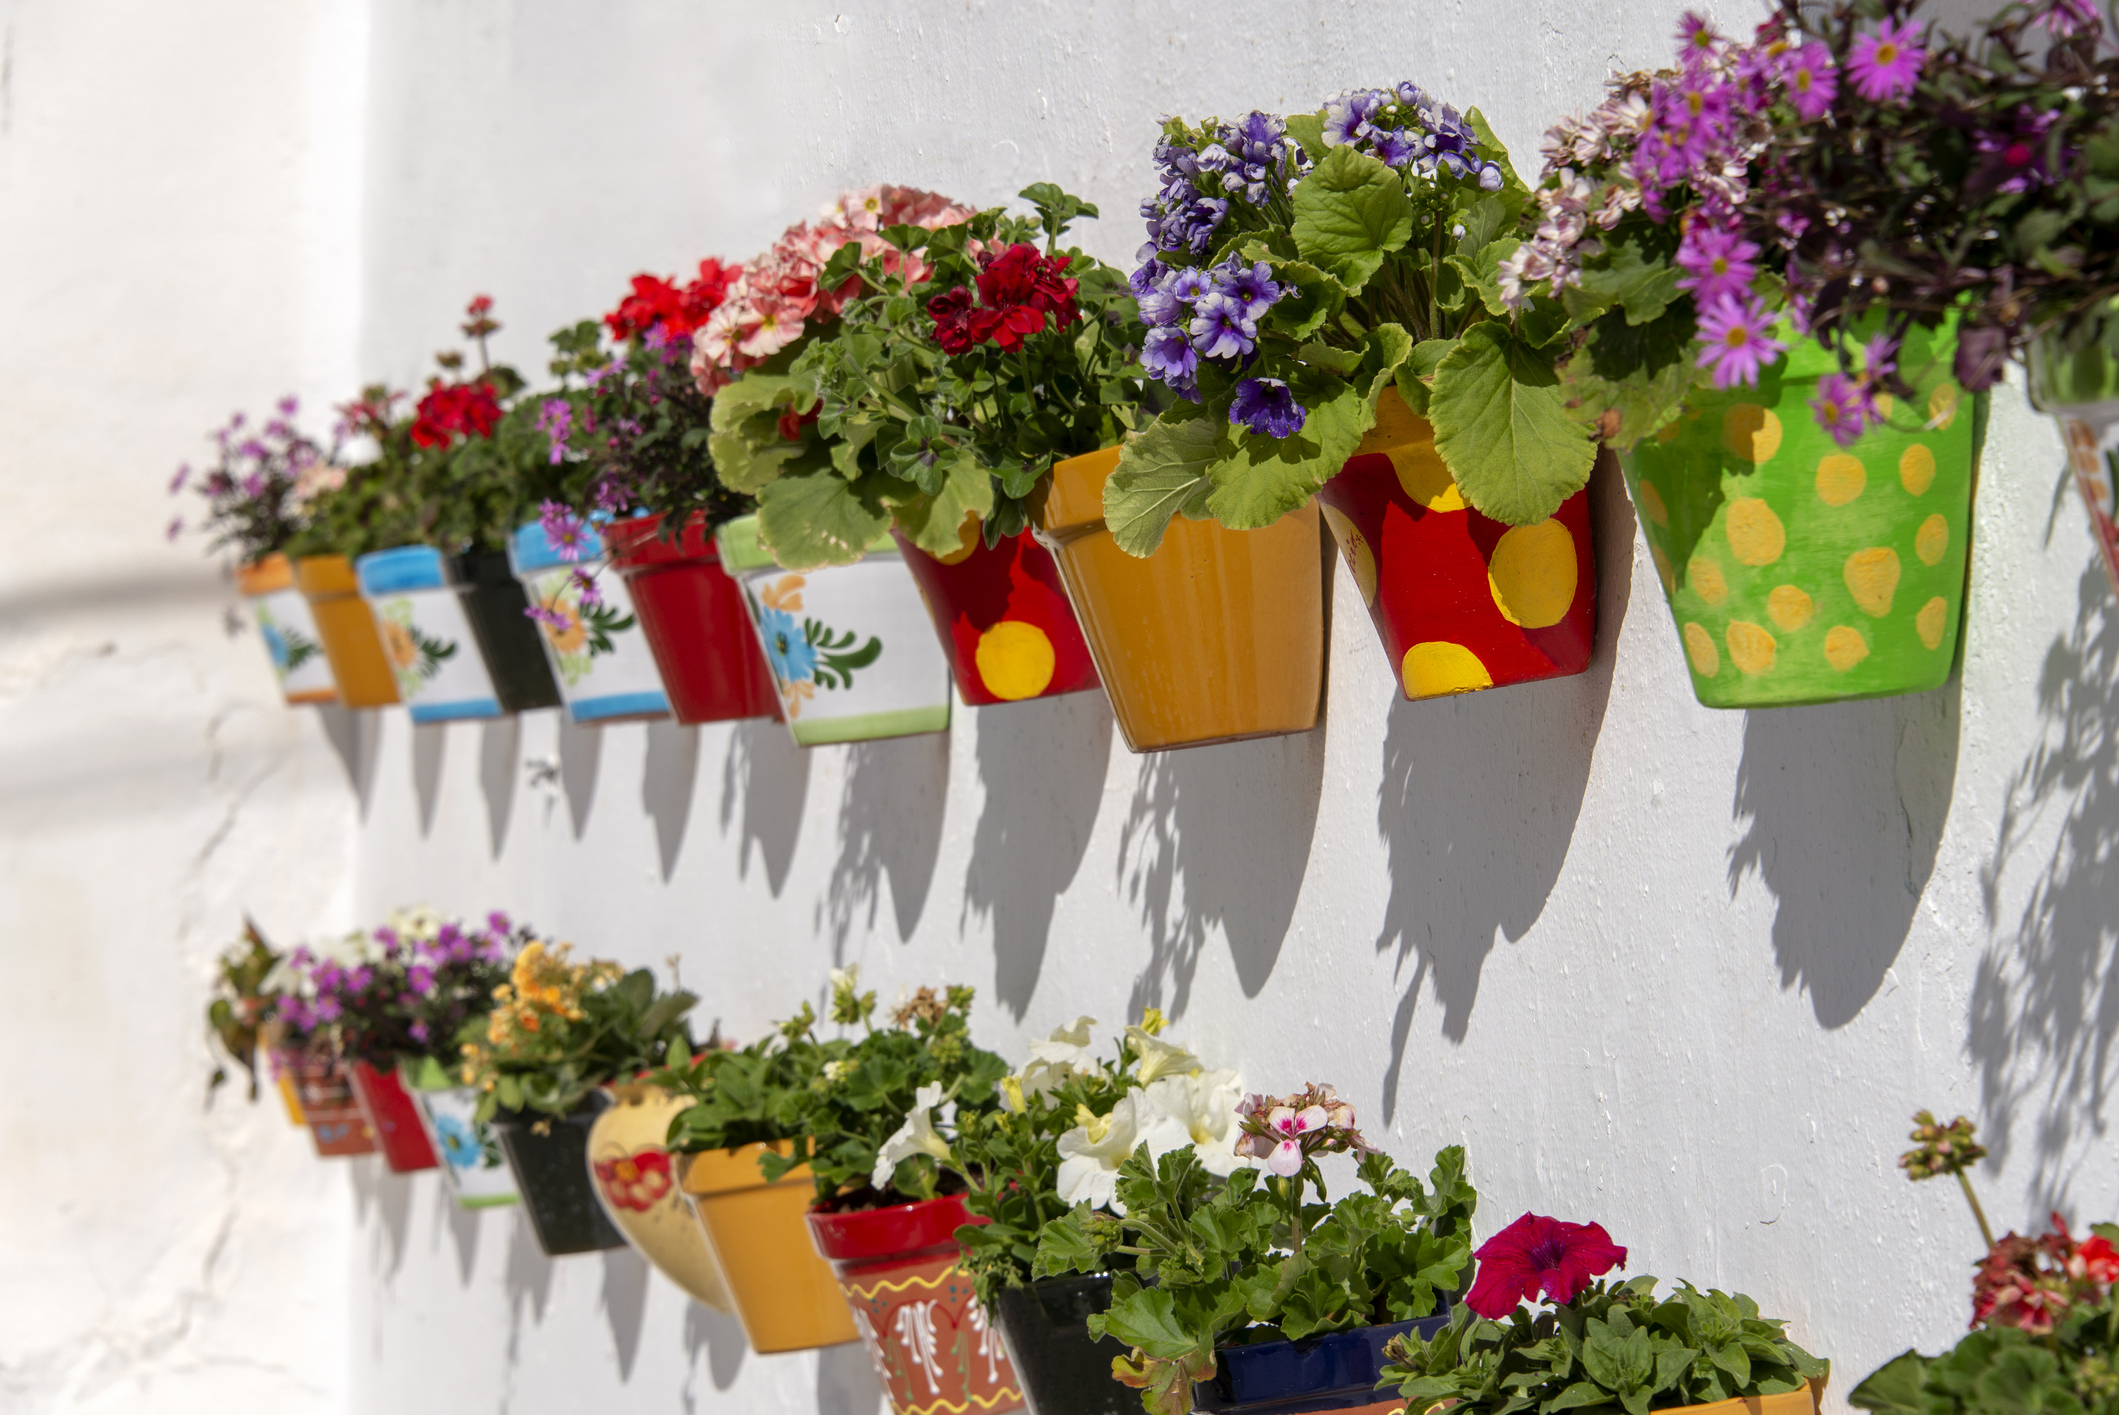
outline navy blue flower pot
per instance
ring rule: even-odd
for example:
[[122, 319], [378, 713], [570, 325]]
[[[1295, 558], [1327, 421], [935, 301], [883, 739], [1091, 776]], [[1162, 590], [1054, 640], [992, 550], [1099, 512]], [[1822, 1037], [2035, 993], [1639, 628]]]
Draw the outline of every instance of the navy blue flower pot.
[[1367, 1327], [1293, 1341], [1284, 1340], [1217, 1348], [1217, 1372], [1211, 1380], [1193, 1384], [1194, 1410], [1232, 1415], [1307, 1415], [1311, 1412], [1360, 1412], [1399, 1409], [1404, 1404], [1393, 1389], [1377, 1390], [1377, 1382], [1386, 1363], [1382, 1348], [1393, 1337], [1415, 1330], [1427, 1339], [1448, 1322], [1448, 1310], [1417, 1321]]

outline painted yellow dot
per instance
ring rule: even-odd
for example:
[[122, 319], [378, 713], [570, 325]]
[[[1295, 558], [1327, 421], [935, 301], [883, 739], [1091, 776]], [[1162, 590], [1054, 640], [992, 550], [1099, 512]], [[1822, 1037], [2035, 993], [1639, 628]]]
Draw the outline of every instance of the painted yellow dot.
[[1780, 557], [1785, 547], [1786, 537], [1782, 523], [1766, 502], [1758, 498], [1739, 498], [1729, 502], [1725, 528], [1732, 553], [1741, 564], [1756, 567], [1769, 565]]
[[1861, 495], [1866, 486], [1866, 471], [1859, 458], [1846, 454], [1830, 454], [1820, 460], [1816, 476], [1816, 489], [1819, 496], [1828, 506], [1839, 507], [1849, 504]]
[[1428, 510], [1446, 512], [1464, 510], [1466, 505], [1450, 473], [1430, 441], [1390, 448], [1387, 452], [1403, 489], [1412, 500]]
[[1728, 586], [1721, 567], [1717, 561], [1708, 556], [1695, 556], [1688, 564], [1687, 582], [1709, 606], [1719, 607], [1728, 597]]
[[946, 554], [935, 556], [940, 563], [953, 566], [964, 562], [983, 543], [982, 530], [982, 518], [974, 512], [967, 515], [961, 529], [958, 547]]
[[1805, 592], [1792, 584], [1783, 584], [1772, 590], [1767, 599], [1768, 614], [1777, 627], [1788, 633], [1804, 627], [1815, 614], [1814, 600]]
[[1923, 522], [1916, 533], [1915, 546], [1917, 554], [1923, 563], [1930, 566], [1938, 564], [1947, 550], [1949, 538], [1948, 523], [1940, 513], [1930, 516]]
[[1429, 641], [1413, 645], [1403, 656], [1401, 671], [1406, 697], [1415, 700], [1478, 690], [1493, 687], [1493, 681], [1485, 666], [1471, 650], [1455, 642]]
[[1560, 622], [1573, 604], [1577, 588], [1577, 557], [1574, 539], [1565, 525], [1551, 518], [1535, 524], [1510, 528], [1499, 540], [1489, 564], [1489, 585], [1492, 598], [1504, 618], [1525, 628], [1543, 628]]
[[975, 664], [985, 686], [998, 697], [1012, 701], [1035, 697], [1050, 684], [1056, 667], [1056, 655], [1049, 637], [1037, 626], [1020, 620], [1002, 620], [981, 634], [975, 653]]
[[1916, 443], [1905, 450], [1899, 461], [1899, 474], [1902, 485], [1910, 495], [1922, 496], [1932, 485], [1935, 477], [1936, 465], [1933, 454], [1926, 446]]
[[1756, 464], [1765, 462], [1776, 453], [1782, 443], [1782, 426], [1775, 413], [1757, 404], [1739, 403], [1726, 410], [1723, 422], [1723, 442], [1726, 449], [1739, 459]]
[[1667, 527], [1669, 523], [1669, 514], [1666, 503], [1653, 483], [1643, 480], [1638, 485], [1637, 500], [1641, 513], [1655, 525]]
[[1895, 410], [1895, 401], [1892, 396], [1887, 393], [1878, 392], [1873, 399], [1880, 418], [1885, 421], [1889, 420]]
[[1825, 636], [1823, 650], [1828, 663], [1837, 671], [1848, 672], [1868, 656], [1870, 650], [1862, 634], [1852, 626], [1840, 625], [1831, 629]]
[[1928, 649], [1933, 650], [1940, 646], [1947, 625], [1948, 605], [1943, 597], [1935, 597], [1928, 601], [1915, 617], [1916, 629], [1922, 642]]
[[1676, 439], [1681, 434], [1681, 429], [1677, 421], [1673, 420], [1662, 427], [1655, 434], [1655, 438], [1658, 443], [1666, 444]]
[[1901, 573], [1900, 561], [1895, 551], [1887, 547], [1873, 547], [1854, 553], [1845, 563], [1843, 577], [1858, 606], [1872, 617], [1883, 617], [1889, 613]]
[[1348, 517], [1331, 505], [1322, 505], [1323, 514], [1340, 549], [1365, 603], [1373, 606], [1377, 594], [1378, 574], [1375, 557], [1365, 538]]
[[1677, 589], [1674, 568], [1667, 554], [1661, 546], [1651, 544], [1651, 554], [1659, 578], [1667, 595], [1674, 595]]
[[1772, 670], [1776, 659], [1777, 643], [1772, 634], [1759, 625], [1745, 621], [1733, 621], [1728, 627], [1725, 636], [1731, 660], [1747, 676], [1759, 676]]
[[1689, 622], [1683, 625], [1683, 634], [1688, 658], [1695, 673], [1704, 678], [1712, 678], [1717, 675], [1719, 667], [1719, 654], [1712, 636], [1700, 624]]
[[1936, 387], [1929, 396], [1927, 407], [1930, 426], [1937, 430], [1946, 430], [1951, 427], [1957, 414], [1959, 399], [1959, 390], [1953, 383], [1945, 382]]

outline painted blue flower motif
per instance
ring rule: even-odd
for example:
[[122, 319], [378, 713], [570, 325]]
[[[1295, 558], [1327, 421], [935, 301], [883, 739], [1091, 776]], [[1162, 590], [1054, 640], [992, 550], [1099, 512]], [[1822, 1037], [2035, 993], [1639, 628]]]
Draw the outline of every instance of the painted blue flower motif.
[[458, 1117], [437, 1114], [434, 1122], [446, 1162], [455, 1170], [469, 1170], [479, 1168], [484, 1160], [484, 1151], [473, 1128]]
[[775, 675], [784, 683], [807, 682], [814, 677], [816, 654], [795, 618], [786, 611], [768, 607], [760, 607], [760, 624], [768, 658]]
[[284, 635], [277, 624], [260, 616], [261, 636], [275, 666], [284, 673], [290, 668], [290, 648]]

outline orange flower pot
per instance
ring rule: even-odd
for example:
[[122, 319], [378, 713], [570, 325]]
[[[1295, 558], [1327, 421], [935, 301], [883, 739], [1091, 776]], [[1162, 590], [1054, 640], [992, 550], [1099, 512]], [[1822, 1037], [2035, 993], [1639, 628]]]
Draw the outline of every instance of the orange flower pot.
[[1589, 667], [1595, 640], [1595, 574], [1586, 490], [1568, 498], [1551, 518], [1515, 528], [1469, 508], [1434, 446], [1434, 430], [1391, 388], [1380, 397], [1375, 424], [1342, 469], [1316, 495], [1408, 700], [1413, 700], [1579, 674]]
[[[763, 1144], [683, 1156], [679, 1165], [679, 1186], [693, 1205], [752, 1348], [760, 1354], [820, 1347], [856, 1340], [852, 1315], [831, 1268], [813, 1249], [805, 1219], [815, 1188], [806, 1164], [768, 1185], [757, 1167]], [[793, 1152], [788, 1141], [772, 1147], [784, 1155]]]
[[351, 559], [342, 555], [305, 557], [295, 565], [296, 581], [308, 602], [337, 687], [340, 703], [351, 708], [379, 707], [399, 702], [397, 686], [371, 610], [362, 596]]
[[291, 704], [335, 702], [338, 697], [327, 657], [323, 651], [308, 601], [296, 586], [293, 568], [286, 555], [276, 552], [237, 569], [237, 588], [248, 604], [267, 651], [284, 700]]
[[1143, 560], [1121, 551], [1105, 525], [1101, 492], [1120, 455], [1111, 448], [1057, 463], [1036, 516], [1037, 538], [1052, 551], [1127, 745], [1134, 753], [1308, 731], [1316, 725], [1324, 685], [1327, 575], [1320, 559], [1319, 513], [1312, 504], [1259, 531], [1230, 531], [1211, 521], [1172, 520], [1159, 550]]

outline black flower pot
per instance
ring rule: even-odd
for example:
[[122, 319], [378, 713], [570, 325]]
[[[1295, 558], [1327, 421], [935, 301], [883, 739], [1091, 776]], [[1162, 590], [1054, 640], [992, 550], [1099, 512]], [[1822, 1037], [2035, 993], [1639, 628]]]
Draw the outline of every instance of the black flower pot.
[[510, 713], [561, 705], [561, 697], [540, 639], [540, 628], [527, 614], [528, 599], [520, 581], [514, 577], [505, 552], [479, 552], [454, 557], [453, 568], [462, 592], [463, 606], [503, 711]]
[[1385, 1360], [1382, 1348], [1394, 1336], [1415, 1331], [1429, 1339], [1449, 1320], [1446, 1306], [1441, 1313], [1416, 1321], [1366, 1327], [1293, 1341], [1281, 1340], [1216, 1348], [1216, 1374], [1209, 1380], [1192, 1384], [1194, 1410], [1222, 1415], [1310, 1415], [1314, 1412], [1382, 1412], [1403, 1405], [1394, 1388], [1376, 1389]]
[[[587, 1151], [588, 1133], [599, 1113], [612, 1102], [602, 1092], [592, 1092], [580, 1107], [564, 1117], [548, 1117], [538, 1112], [500, 1110], [490, 1121], [508, 1161], [540, 1247], [549, 1257], [624, 1247], [627, 1241], [607, 1216], [594, 1191]], [[548, 1120], [546, 1134], [537, 1133], [538, 1125]]]
[[1107, 1275], [1042, 1280], [1028, 1287], [1007, 1287], [997, 1293], [997, 1320], [1005, 1348], [1016, 1373], [1029, 1415], [1130, 1415], [1141, 1408], [1139, 1393], [1113, 1379], [1111, 1361], [1128, 1353], [1125, 1345], [1115, 1340], [1098, 1341], [1089, 1336], [1087, 1317], [1109, 1309], [1113, 1282]]

